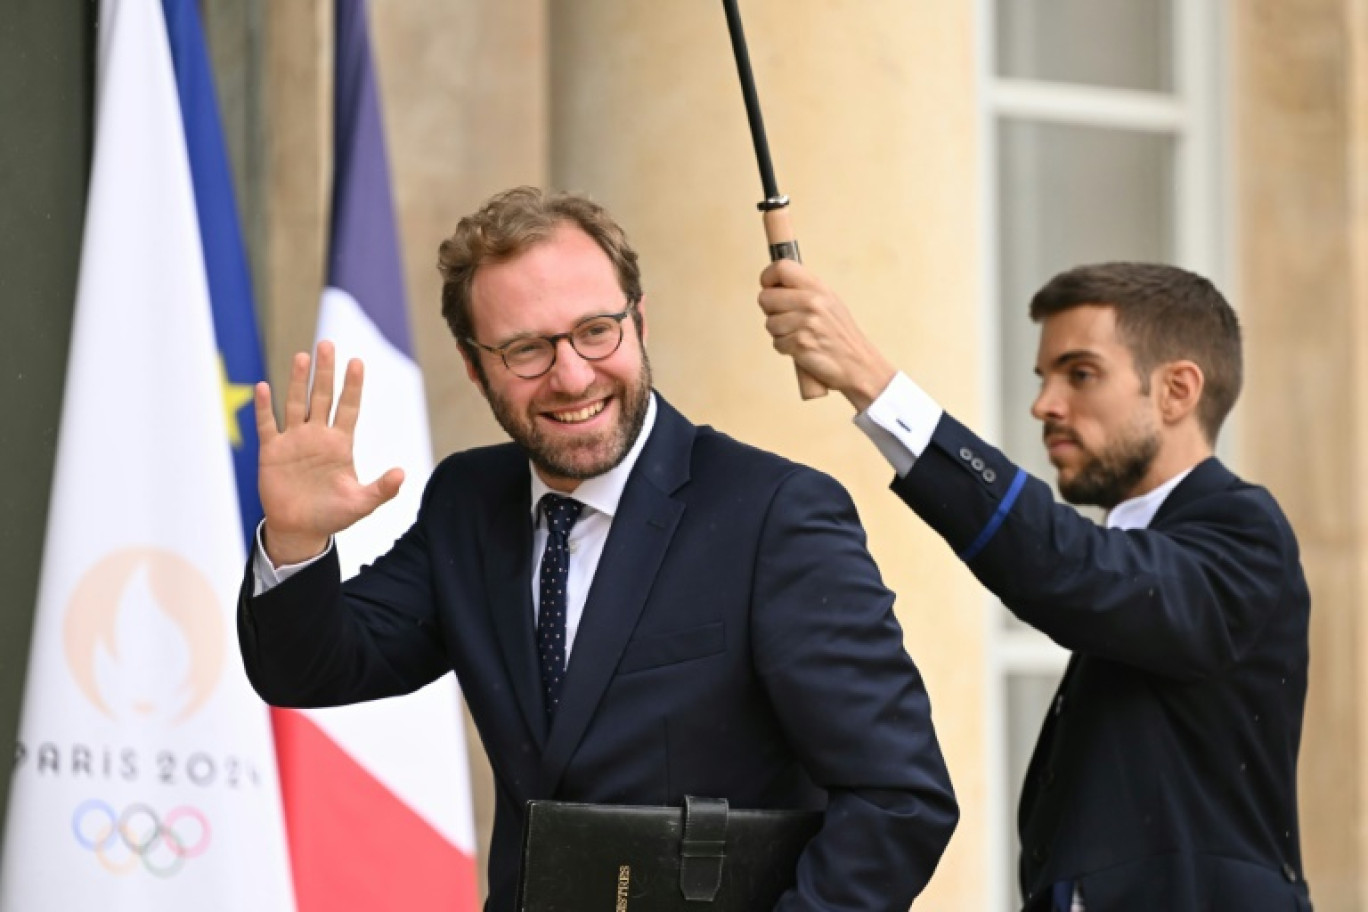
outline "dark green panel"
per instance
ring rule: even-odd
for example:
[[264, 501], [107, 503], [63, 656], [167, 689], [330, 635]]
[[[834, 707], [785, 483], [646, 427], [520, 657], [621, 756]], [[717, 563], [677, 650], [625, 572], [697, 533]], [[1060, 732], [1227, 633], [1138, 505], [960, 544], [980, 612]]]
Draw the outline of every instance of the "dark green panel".
[[[0, 18], [0, 389], [5, 407], [0, 427], [0, 618], [0, 743], [8, 754], [15, 742], [32, 621], [72, 316], [91, 143], [96, 4], [87, 0], [7, 0]], [[5, 818], [9, 780], [7, 763], [0, 784], [0, 822]]]

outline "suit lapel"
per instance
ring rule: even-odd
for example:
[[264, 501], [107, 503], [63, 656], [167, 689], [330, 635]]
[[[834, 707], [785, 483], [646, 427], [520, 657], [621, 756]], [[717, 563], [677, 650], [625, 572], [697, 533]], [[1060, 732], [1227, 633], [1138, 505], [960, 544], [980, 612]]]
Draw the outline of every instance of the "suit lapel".
[[1217, 459], [1211, 456], [1195, 466], [1189, 474], [1167, 496], [1150, 523], [1149, 528], [1160, 527], [1178, 510], [1190, 503], [1213, 493], [1227, 489], [1238, 479]]
[[530, 513], [530, 479], [525, 468], [511, 484], [510, 490], [495, 499], [489, 541], [484, 543], [484, 560], [492, 622], [510, 681], [529, 730], [540, 748], [546, 737], [545, 714], [534, 642], [531, 572], [532, 533]]
[[538, 795], [553, 796], [568, 762], [588, 726], [612, 678], [641, 613], [685, 507], [670, 495], [688, 479], [688, 465], [695, 428], [657, 395], [658, 412], [655, 425], [624, 490], [596, 571], [572, 650], [558, 710], [543, 755], [537, 790]]

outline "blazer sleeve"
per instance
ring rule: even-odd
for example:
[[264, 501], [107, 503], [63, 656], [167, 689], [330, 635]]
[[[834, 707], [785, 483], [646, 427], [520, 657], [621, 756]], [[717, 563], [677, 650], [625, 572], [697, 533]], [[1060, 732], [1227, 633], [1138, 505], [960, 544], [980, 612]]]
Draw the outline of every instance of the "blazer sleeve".
[[1299, 561], [1294, 536], [1272, 498], [1262, 489], [1244, 484], [1219, 468], [1227, 482], [1194, 498], [1187, 497], [1190, 476], [1169, 497], [1184, 497], [1181, 505], [1164, 504], [1163, 522], [1147, 530], [1107, 530], [1053, 499], [1052, 491], [946, 414], [913, 470], [893, 482], [893, 490], [953, 548], [978, 579], [1019, 617], [1068, 649], [1124, 663], [1178, 680], [1198, 680], [1217, 674], [1242, 658], [1286, 599]]
[[432, 598], [424, 522], [428, 494], [416, 522], [385, 555], [343, 585], [336, 550], [256, 598], [250, 558], [239, 598], [237, 616], [240, 649], [249, 681], [262, 699], [276, 706], [311, 707], [343, 705], [413, 692], [450, 670], [441, 642]]
[[796, 886], [777, 905], [780, 910], [904, 910], [930, 879], [958, 819], [958, 809], [933, 727], [928, 698], [892, 610], [893, 600], [868, 552], [853, 502], [835, 481], [810, 469], [799, 469], [780, 484], [766, 518], [759, 549], [752, 614], [754, 661], [787, 736], [812, 779], [829, 793], [824, 824], [799, 861]]

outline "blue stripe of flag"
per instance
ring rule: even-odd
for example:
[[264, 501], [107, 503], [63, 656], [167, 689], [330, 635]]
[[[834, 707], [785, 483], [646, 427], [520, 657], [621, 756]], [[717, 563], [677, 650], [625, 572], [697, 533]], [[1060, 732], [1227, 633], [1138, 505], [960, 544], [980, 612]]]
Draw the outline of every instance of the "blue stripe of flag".
[[328, 284], [349, 293], [388, 341], [412, 360], [415, 356], [406, 309], [406, 299], [378, 91], [369, 38], [364, 0], [337, 0], [336, 13], [334, 178]]
[[[266, 376], [254, 311], [251, 283], [206, 44], [195, 0], [162, 0], [175, 71], [203, 247], [216, 336], [230, 382], [251, 386]], [[236, 412], [242, 444], [232, 450], [245, 540], [249, 543], [263, 512], [257, 495], [257, 461], [258, 441], [253, 410], [249, 405]]]

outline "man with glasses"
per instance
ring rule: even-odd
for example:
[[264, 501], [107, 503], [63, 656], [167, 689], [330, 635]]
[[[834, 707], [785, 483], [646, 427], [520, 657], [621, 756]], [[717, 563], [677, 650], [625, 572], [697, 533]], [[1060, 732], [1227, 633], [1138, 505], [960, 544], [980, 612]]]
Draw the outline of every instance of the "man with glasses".
[[442, 307], [473, 381], [514, 443], [455, 453], [434, 470], [415, 524], [385, 556], [342, 585], [331, 537], [394, 496], [402, 477], [396, 469], [365, 486], [355, 478], [350, 441], [360, 404], [361, 365], [350, 363], [332, 422], [333, 350], [321, 342], [311, 391], [308, 355], [297, 355], [286, 400], [284, 429], [278, 431], [264, 383], [256, 401], [261, 436], [260, 487], [265, 517], [238, 613], [241, 647], [250, 678], [264, 699], [283, 706], [333, 705], [408, 693], [454, 668], [495, 772], [496, 812], [489, 861], [490, 910], [514, 906], [523, 807], [529, 799], [678, 806], [686, 795], [727, 798], [733, 807], [825, 809], [824, 825], [805, 850], [781, 909], [905, 910], [930, 878], [958, 816], [921, 683], [847, 493], [826, 476], [690, 423], [652, 390], [644, 296], [635, 252], [607, 212], [583, 197], [518, 188], [492, 198], [441, 245]]

